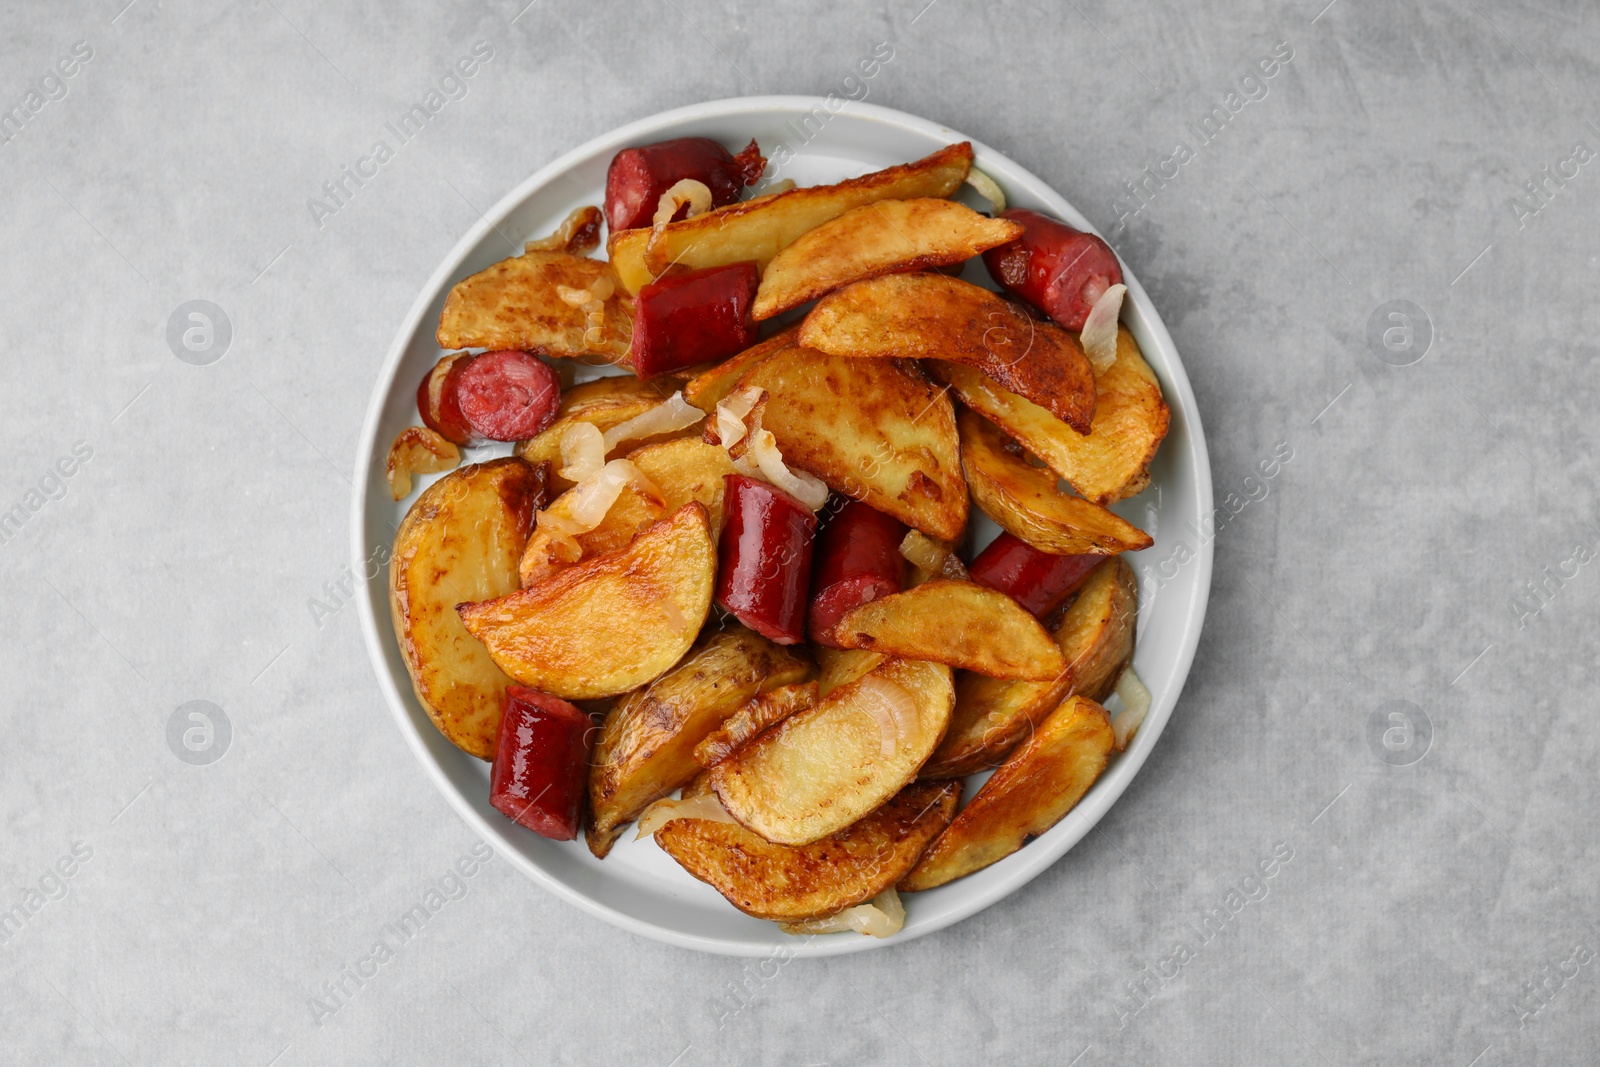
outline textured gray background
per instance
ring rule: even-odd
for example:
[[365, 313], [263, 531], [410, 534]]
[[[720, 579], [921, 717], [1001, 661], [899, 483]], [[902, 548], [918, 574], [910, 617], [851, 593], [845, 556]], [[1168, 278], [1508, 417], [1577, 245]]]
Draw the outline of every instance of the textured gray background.
[[[1190, 4], [732, 4], [695, 0], [384, 5], [363, 16], [310, 1], [24, 5], [10, 0], [0, 44], [0, 107], [9, 108], [79, 40], [94, 55], [0, 152], [0, 337], [5, 349], [3, 511], [45, 482], [52, 495], [1, 550], [1, 907], [41, 905], [0, 948], [0, 1059], [21, 1063], [771, 1063], [1586, 1063], [1599, 1032], [1593, 623], [1600, 567], [1564, 561], [1598, 551], [1596, 434], [1600, 163], [1585, 165], [1534, 214], [1511, 206], [1525, 182], [1600, 139], [1600, 13], [1580, 0]], [[1095, 834], [1022, 892], [955, 928], [896, 948], [831, 961], [745, 961], [697, 955], [625, 934], [552, 899], [497, 859], [329, 1019], [310, 1002], [474, 844], [391, 727], [349, 606], [314, 620], [308, 600], [339, 606], [358, 423], [392, 332], [429, 273], [484, 209], [534, 169], [597, 133], [668, 106], [755, 92], [828, 92], [881, 40], [896, 49], [868, 97], [967, 130], [1045, 177], [1106, 230], [1166, 316], [1199, 395], [1220, 501], [1283, 441], [1295, 457], [1218, 536], [1209, 620], [1186, 691], [1152, 761]], [[481, 39], [494, 56], [429, 126], [319, 229], [305, 202]], [[164, 339], [172, 310], [196, 297], [221, 305], [235, 330], [227, 356], [206, 367], [179, 362]], [[234, 730], [225, 758], [207, 767], [179, 762], [165, 734], [175, 707], [198, 698], [222, 706]], [[1367, 345], [1368, 317], [1396, 298], [1425, 308], [1435, 336], [1420, 363], [1388, 366]], [[1188, 130], [1281, 41], [1294, 58], [1209, 146]], [[1433, 730], [1422, 761], [1393, 767], [1368, 719], [1390, 699], [1419, 706]], [[1118, 231], [1116, 198], [1183, 140], [1198, 154]], [[1241, 885], [1254, 896], [1181, 966], [1166, 960]], [[58, 484], [47, 473], [81, 441], [93, 456]], [[1293, 859], [1247, 882], [1275, 849]]]

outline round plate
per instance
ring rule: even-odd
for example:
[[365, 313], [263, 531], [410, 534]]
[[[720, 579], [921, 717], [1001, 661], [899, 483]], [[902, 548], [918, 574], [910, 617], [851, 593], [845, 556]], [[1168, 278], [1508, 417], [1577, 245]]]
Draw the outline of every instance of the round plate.
[[[470, 825], [540, 886], [593, 915], [626, 929], [676, 945], [730, 955], [769, 956], [780, 944], [802, 957], [865, 951], [939, 930], [993, 904], [1040, 873], [1080, 840], [1125, 790], [1154, 747], [1172, 711], [1191, 664], [1201, 630], [1212, 569], [1211, 541], [1198, 535], [1212, 511], [1212, 486], [1196, 402], [1172, 340], [1138, 281], [1129, 272], [1123, 318], [1160, 380], [1172, 414], [1170, 430], [1154, 464], [1152, 486], [1116, 509], [1153, 535], [1156, 545], [1130, 558], [1142, 586], [1135, 666], [1155, 699], [1144, 725], [1068, 817], [1014, 855], [936, 890], [907, 895], [903, 931], [884, 941], [854, 934], [796, 937], [737, 911], [712, 889], [692, 878], [650, 841], [622, 840], [603, 863], [593, 858], [582, 842], [554, 842], [532, 834], [503, 817], [488, 804], [489, 765], [459, 751], [436, 730], [415, 697], [392, 630], [383, 571], [366, 582], [358, 610], [378, 679], [402, 733], [437, 785]], [[756, 138], [767, 155], [782, 163], [775, 176], [805, 185], [829, 182], [916, 159], [952, 142], [973, 139], [937, 123], [878, 106], [795, 96], [730, 99], [681, 108], [634, 122], [577, 148], [545, 167], [504, 198], [467, 234], [429, 279], [398, 332], [378, 379], [362, 431], [353, 504], [352, 551], [357, 574], [382, 559], [410, 502], [390, 500], [383, 472], [388, 446], [400, 429], [417, 422], [415, 386], [440, 355], [433, 332], [446, 294], [453, 283], [519, 251], [521, 241], [551, 232], [573, 207], [602, 203], [607, 163], [621, 147], [698, 134], [735, 146]], [[975, 139], [976, 166], [999, 182], [1010, 204], [1054, 214], [1081, 229], [1092, 230], [1086, 219], [1043, 181]], [[474, 451], [473, 461], [507, 453], [509, 445]], [[987, 208], [968, 188], [962, 195], [973, 206]]]

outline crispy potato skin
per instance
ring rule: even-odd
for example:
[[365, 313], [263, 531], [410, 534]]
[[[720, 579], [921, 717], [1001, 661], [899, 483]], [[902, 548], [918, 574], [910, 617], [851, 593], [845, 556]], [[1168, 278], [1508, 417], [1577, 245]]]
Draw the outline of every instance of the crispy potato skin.
[[1116, 362], [1096, 379], [1097, 401], [1090, 433], [1086, 437], [1073, 433], [1045, 409], [999, 386], [973, 368], [946, 361], [931, 361], [925, 365], [930, 374], [950, 385], [964, 404], [996, 423], [1093, 503], [1103, 505], [1135, 495], [1149, 485], [1149, 465], [1167, 432], [1171, 416], [1156, 379], [1127, 329], [1119, 326]]
[[714, 412], [718, 404], [732, 392], [737, 382], [748, 370], [777, 352], [792, 345], [799, 328], [796, 324], [723, 361], [702, 371], [685, 384], [683, 390], [685, 399], [691, 404], [709, 414]]
[[984, 868], [1013, 853], [1060, 821], [1078, 802], [1104, 770], [1115, 744], [1108, 714], [1098, 703], [1073, 695], [1048, 715], [1031, 737], [1002, 764], [899, 884], [906, 892], [931, 889]]
[[737, 624], [710, 637], [666, 674], [617, 702], [606, 715], [593, 754], [589, 778], [589, 809], [585, 835], [589, 849], [598, 857], [606, 856], [624, 826], [648, 805], [690, 781], [701, 769], [694, 757], [695, 746], [755, 697], [771, 688], [801, 681], [814, 670], [807, 660]]
[[731, 755], [761, 733], [796, 712], [815, 705], [818, 699], [818, 687], [815, 680], [778, 686], [753, 698], [708, 735], [694, 748], [694, 759], [700, 766], [708, 768]]
[[968, 491], [961, 473], [953, 406], [944, 391], [934, 387], [915, 367], [895, 361], [851, 359], [791, 346], [758, 363], [740, 378], [737, 387], [756, 386], [768, 391], [761, 424], [773, 433], [786, 461], [817, 476], [832, 487], [941, 540], [954, 540], [964, 531], [968, 515]]
[[938, 273], [889, 274], [846, 286], [820, 300], [803, 321], [798, 338], [802, 345], [835, 355], [876, 358], [894, 357], [947, 360], [973, 367], [1004, 389], [1027, 398], [1081, 434], [1088, 434], [1096, 407], [1096, 385], [1092, 367], [1075, 338], [1051, 322], [1037, 320], [1014, 303], [983, 287]]
[[741, 911], [758, 918], [790, 922], [825, 916], [870, 899], [893, 885], [910, 870], [928, 844], [951, 822], [959, 795], [959, 783], [917, 783], [904, 788], [882, 806], [845, 829], [806, 846], [776, 845], [740, 826], [695, 819], [677, 819], [664, 824], [655, 834], [657, 843], [695, 877], [712, 886]]
[[973, 159], [972, 145], [965, 141], [945, 147], [921, 159], [829, 185], [798, 188], [729, 205], [666, 226], [657, 234], [647, 227], [610, 234], [607, 245], [609, 257], [626, 291], [635, 293], [673, 263], [693, 270], [754, 259], [763, 269], [779, 251], [806, 232], [854, 208], [881, 200], [949, 196], [965, 181]]
[[932, 579], [910, 589], [865, 603], [845, 614], [835, 628], [835, 637], [844, 648], [866, 649], [904, 657], [948, 664], [994, 677], [1046, 680], [1058, 677], [1068, 666], [1059, 648], [1039, 622], [1009, 596], [966, 580]]
[[[435, 337], [442, 348], [521, 349], [553, 357], [600, 358], [617, 363], [626, 357], [631, 342], [632, 298], [615, 280], [610, 264], [561, 251], [532, 251], [501, 261], [457, 283], [448, 293]], [[597, 344], [587, 344], [584, 332], [590, 327], [584, 310], [561, 299], [557, 286], [584, 289], [603, 278], [611, 281], [616, 291], [604, 303], [602, 334]]]
[[394, 630], [417, 697], [439, 730], [462, 750], [485, 760], [494, 756], [505, 688], [513, 682], [463, 626], [454, 608], [461, 600], [494, 598], [515, 590], [517, 564], [544, 491], [538, 470], [517, 459], [507, 458], [460, 468], [431, 485], [410, 508], [397, 533], [390, 562], [389, 593]]
[[[591, 423], [605, 432], [667, 400], [678, 386], [676, 379], [660, 378], [646, 382], [631, 376], [613, 376], [601, 378], [564, 390], [555, 421], [535, 438], [517, 444], [515, 454], [531, 463], [550, 462], [552, 466], [551, 489], [556, 494], [571, 488], [573, 483], [556, 473], [561, 467], [560, 442], [563, 432], [577, 421]], [[644, 446], [647, 439], [622, 443], [617, 453]]]
[[[954, 699], [949, 669], [937, 664], [890, 658], [856, 681], [833, 690], [815, 706], [792, 715], [708, 771], [709, 783], [727, 810], [741, 824], [772, 843], [803, 846], [840, 831], [879, 807], [912, 779], [945, 733]], [[879, 707], [873, 688], [885, 682], [909, 692], [918, 716], [911, 738], [898, 740], [888, 756], [883, 755], [883, 731], [871, 708]]]
[[1011, 220], [986, 217], [957, 202], [937, 197], [902, 200], [882, 200], [851, 210], [801, 235], [776, 255], [766, 268], [752, 311], [756, 319], [766, 319], [813, 300], [852, 282], [895, 272], [919, 270], [960, 263], [984, 251], [1022, 236], [1025, 227]]
[[484, 643], [497, 664], [520, 683], [569, 700], [615, 695], [649, 682], [669, 668], [688, 650], [709, 612], [716, 569], [716, 547], [704, 505], [693, 501], [634, 538], [625, 549], [570, 566], [532, 588], [480, 602], [459, 604], [457, 609], [469, 633]]
[[992, 422], [965, 408], [958, 415], [963, 470], [974, 502], [1001, 527], [1036, 548], [1057, 555], [1084, 554], [1114, 554], [1148, 548], [1153, 542], [1150, 536], [1106, 508], [1057, 490], [1058, 476], [1046, 468], [1035, 467], [1021, 457], [1005, 451], [1006, 436]]
[[1110, 695], [1120, 674], [1131, 659], [1135, 640], [1137, 612], [1137, 582], [1131, 567], [1122, 558], [1110, 558], [1095, 568], [1054, 629], [1054, 637], [1069, 666], [1057, 679], [1040, 682], [1004, 680], [963, 672], [955, 678], [956, 704], [951, 726], [940, 746], [921, 773], [924, 778], [956, 778], [998, 765], [1067, 695], [1082, 695], [1099, 703]]

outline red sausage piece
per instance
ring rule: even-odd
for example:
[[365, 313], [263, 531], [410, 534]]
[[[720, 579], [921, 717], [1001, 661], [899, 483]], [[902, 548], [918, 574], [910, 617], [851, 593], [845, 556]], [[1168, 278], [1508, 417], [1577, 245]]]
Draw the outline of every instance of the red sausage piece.
[[738, 201], [742, 186], [756, 182], [764, 171], [766, 162], [754, 140], [735, 157], [715, 140], [702, 137], [685, 137], [622, 150], [612, 160], [607, 173], [605, 213], [611, 232], [652, 225], [661, 195], [682, 179], [699, 180], [711, 191], [713, 208]]
[[1026, 230], [1018, 240], [984, 251], [983, 259], [990, 275], [999, 285], [1035, 306], [1067, 330], [1081, 330], [1092, 304], [1111, 286], [1124, 280], [1116, 255], [1100, 237], [1077, 230], [1053, 218], [1025, 209], [1010, 209], [1000, 216], [1023, 224]]
[[586, 791], [593, 724], [589, 716], [565, 700], [528, 688], [508, 687], [491, 775], [490, 802], [496, 809], [535, 833], [557, 840], [573, 840], [577, 836], [581, 807]]
[[809, 613], [809, 629], [812, 641], [838, 648], [831, 630], [847, 611], [877, 598], [899, 592], [903, 587], [905, 561], [899, 550], [907, 526], [857, 500], [850, 500], [822, 529], [817, 543], [814, 590]]
[[635, 374], [642, 379], [698, 363], [718, 361], [750, 347], [758, 338], [759, 327], [750, 312], [759, 281], [758, 267], [752, 260], [728, 265], [664, 276], [644, 286], [636, 296], [630, 357]]
[[519, 441], [534, 437], [553, 421], [560, 401], [560, 384], [556, 373], [546, 364], [525, 351], [502, 350], [475, 356], [460, 369], [454, 390], [460, 410], [466, 422], [478, 437], [496, 441]]
[[720, 537], [716, 600], [744, 625], [778, 644], [796, 644], [804, 639], [816, 520], [813, 512], [791, 496], [762, 481], [739, 474], [725, 475], [725, 524]]
[[1038, 618], [1046, 617], [1079, 588], [1092, 570], [1107, 558], [1104, 554], [1054, 555], [1042, 552], [1007, 532], [1002, 532], [969, 566], [970, 577], [976, 582], [1009, 595]]
[[427, 427], [459, 446], [471, 444], [473, 437], [472, 430], [461, 411], [458, 395], [460, 372], [472, 358], [468, 353], [452, 353], [441, 358], [420, 383], [417, 394], [417, 403], [420, 416]]

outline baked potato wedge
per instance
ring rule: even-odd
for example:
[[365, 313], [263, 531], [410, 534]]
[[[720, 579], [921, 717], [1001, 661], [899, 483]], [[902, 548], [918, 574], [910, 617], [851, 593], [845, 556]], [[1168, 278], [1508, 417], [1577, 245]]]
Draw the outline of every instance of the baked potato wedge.
[[[562, 251], [533, 250], [499, 262], [455, 284], [447, 296], [435, 336], [441, 348], [521, 349], [552, 357], [582, 358], [617, 364], [626, 358], [631, 342], [633, 299], [618, 283], [609, 263]], [[562, 290], [597, 290], [605, 293], [601, 323], [591, 323], [579, 300], [576, 304], [563, 297]]]
[[969, 365], [1004, 389], [1028, 399], [1081, 434], [1089, 434], [1096, 407], [1096, 385], [1092, 366], [1074, 336], [1049, 321], [1037, 320], [1017, 304], [988, 289], [939, 273], [889, 274], [851, 284], [821, 299], [805, 318], [797, 337], [801, 345], [837, 356], [936, 359]]
[[811, 473], [837, 491], [857, 499], [941, 540], [954, 540], [962, 534], [968, 517], [968, 493], [960, 469], [953, 405], [944, 390], [935, 387], [913, 366], [894, 361], [831, 356], [800, 347], [789, 347], [758, 363], [738, 380], [737, 387], [757, 386], [768, 392], [761, 425], [773, 433], [786, 462]]
[[650, 682], [674, 664], [690, 647], [709, 613], [717, 562], [716, 544], [704, 505], [693, 501], [633, 538], [625, 549], [569, 566], [532, 588], [457, 607], [468, 632], [484, 643], [495, 663], [518, 682], [569, 700], [615, 695]]
[[774, 844], [803, 846], [832, 835], [872, 812], [905, 786], [933, 751], [947, 727], [954, 697], [949, 668], [937, 664], [890, 658], [855, 681], [833, 690], [814, 706], [790, 716], [709, 770], [709, 783], [728, 812], [742, 825]]
[[685, 438], [645, 445], [627, 455], [660, 492], [666, 513], [674, 512], [690, 501], [698, 501], [706, 507], [713, 535], [720, 534], [724, 515], [724, 476], [736, 472], [726, 450], [695, 438]]
[[799, 236], [775, 255], [764, 272], [752, 310], [755, 319], [763, 320], [811, 301], [852, 282], [894, 272], [921, 270], [960, 263], [986, 250], [1022, 236], [1025, 227], [1013, 220], [985, 217], [954, 200], [927, 197], [902, 200], [881, 200], [853, 209]]
[[949, 384], [964, 403], [999, 426], [1050, 467], [1087, 500], [1103, 505], [1135, 495], [1149, 485], [1149, 465], [1168, 430], [1170, 413], [1154, 375], [1125, 326], [1118, 328], [1116, 362], [1096, 378], [1096, 409], [1090, 432], [1086, 437], [1073, 432], [1044, 408], [1001, 387], [973, 367], [945, 361], [930, 361], [924, 365], [933, 376]]
[[844, 647], [882, 652], [892, 655], [947, 664], [995, 677], [1036, 680], [1052, 680], [1064, 672], [1067, 665], [1060, 649], [1040, 623], [1008, 595], [969, 581], [933, 579], [916, 586], [860, 605], [841, 617], [832, 635]]
[[1053, 630], [1054, 638], [1069, 666], [1059, 677], [1046, 681], [1023, 681], [991, 678], [959, 671], [955, 679], [956, 704], [950, 729], [922, 772], [924, 778], [958, 777], [997, 766], [1067, 695], [1081, 695], [1100, 703], [1107, 699], [1133, 654], [1137, 614], [1137, 583], [1132, 568], [1118, 556], [1104, 561], [1093, 571]]
[[1151, 537], [1108, 509], [1057, 489], [1059, 477], [1050, 469], [1038, 467], [1007, 450], [1008, 439], [994, 423], [965, 408], [958, 416], [963, 470], [974, 502], [1001, 527], [1039, 550], [1057, 555], [1110, 554], [1146, 549], [1154, 543]]
[[796, 712], [815, 705], [818, 700], [818, 687], [815, 680], [779, 686], [753, 698], [704, 738], [694, 749], [694, 759], [700, 766], [708, 768], [731, 755], [761, 733]]
[[[532, 439], [517, 443], [514, 453], [530, 463], [551, 462], [551, 486], [552, 492], [559, 493], [571, 488], [573, 483], [557, 474], [562, 465], [560, 442], [564, 431], [576, 422], [588, 422], [604, 432], [640, 415], [667, 400], [678, 387], [677, 380], [665, 377], [643, 381], [632, 376], [608, 376], [564, 389], [556, 419], [542, 432]], [[650, 439], [622, 442], [614, 453], [619, 454], [648, 443]]]
[[[540, 520], [529, 538], [519, 565], [521, 588], [531, 588], [569, 566], [623, 548], [641, 531], [649, 527], [669, 512], [660, 499], [645, 488], [634, 483], [623, 487], [615, 501], [599, 524], [591, 530], [572, 536], [581, 550], [576, 558], [567, 558], [571, 541], [564, 535], [555, 533]], [[548, 512], [561, 518], [570, 518], [571, 491], [551, 503]]]
[[898, 885], [902, 891], [928, 890], [984, 868], [1009, 855], [1056, 825], [1078, 802], [1104, 770], [1115, 744], [1109, 717], [1104, 708], [1085, 697], [1072, 696], [1050, 713], [1028, 740], [1003, 763]]
[[462, 601], [502, 596], [517, 589], [517, 565], [544, 492], [539, 469], [510, 457], [460, 468], [435, 482], [412, 505], [396, 534], [389, 572], [390, 617], [417, 699], [443, 735], [462, 750], [485, 760], [494, 757], [505, 688], [513, 683], [463, 625], [454, 608]]
[[814, 670], [807, 660], [737, 624], [710, 636], [671, 670], [615, 703], [605, 717], [593, 752], [588, 784], [590, 802], [584, 836], [593, 855], [605, 857], [625, 824], [637, 817], [649, 804], [688, 783], [702, 769], [694, 757], [696, 745], [762, 692], [806, 679]]
[[802, 847], [774, 844], [739, 825], [694, 818], [672, 819], [655, 832], [655, 841], [694, 877], [712, 886], [739, 910], [758, 918], [792, 923], [831, 914], [869, 899], [892, 886], [912, 868], [927, 845], [951, 822], [960, 792], [959, 782], [910, 784], [870, 814], [837, 833]]
[[973, 159], [972, 145], [965, 141], [941, 149], [924, 158], [829, 185], [803, 187], [732, 204], [662, 227], [625, 230], [610, 235], [607, 244], [609, 258], [623, 286], [632, 294], [675, 264], [694, 270], [754, 259], [763, 269], [779, 251], [806, 232], [854, 208], [881, 200], [951, 196], [965, 180]]
[[832, 690], [855, 681], [875, 668], [887, 658], [884, 653], [861, 650], [849, 650], [814, 644], [812, 648], [819, 670], [819, 697], [826, 697]]
[[777, 352], [792, 345], [799, 328], [796, 324], [703, 371], [686, 383], [683, 389], [684, 397], [689, 403], [710, 414], [715, 411], [717, 405], [733, 391], [739, 379], [751, 368]]

